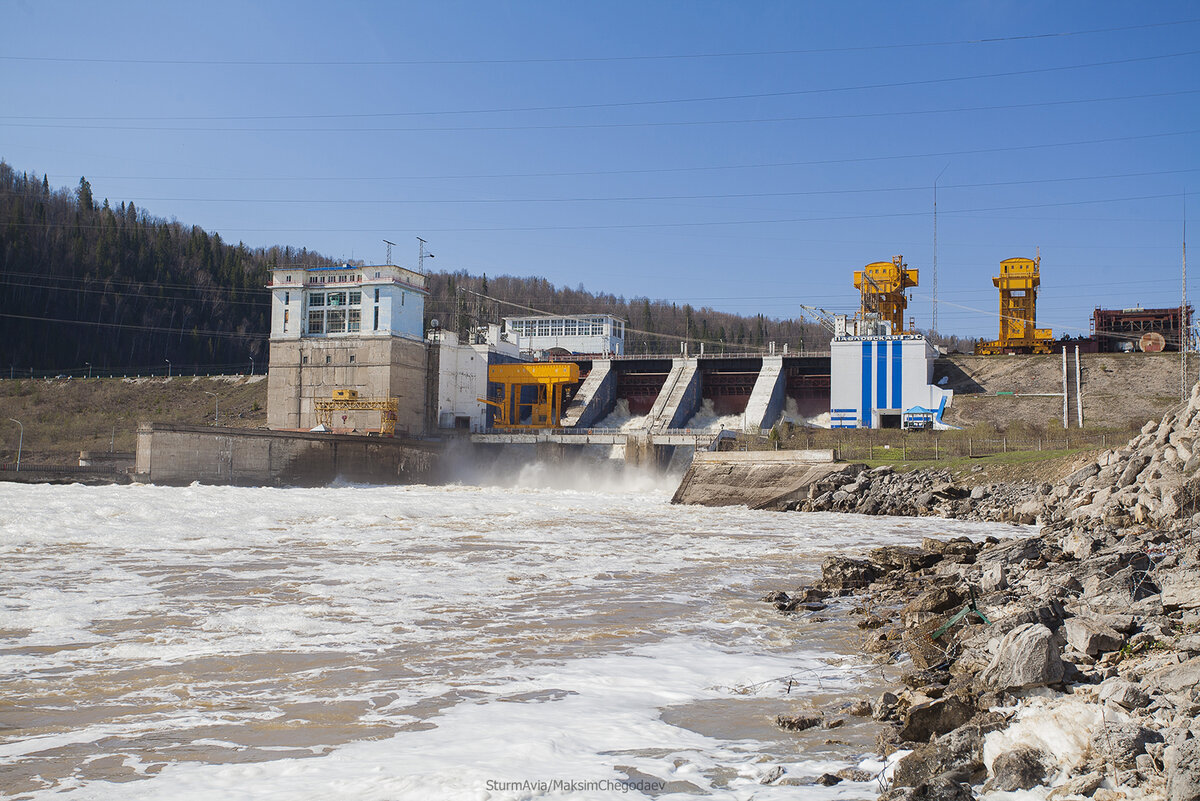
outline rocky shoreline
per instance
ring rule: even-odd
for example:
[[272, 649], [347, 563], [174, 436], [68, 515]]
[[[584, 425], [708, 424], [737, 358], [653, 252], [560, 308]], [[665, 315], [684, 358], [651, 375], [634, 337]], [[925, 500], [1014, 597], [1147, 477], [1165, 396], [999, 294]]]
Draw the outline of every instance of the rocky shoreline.
[[[832, 476], [791, 507], [798, 510], [939, 516], [1042, 524], [1036, 536], [981, 540], [925, 538], [920, 547], [884, 546], [864, 556], [827, 558], [816, 585], [770, 594], [764, 599], [786, 614], [817, 611], [832, 603], [849, 606], [863, 632], [863, 648], [904, 665], [901, 684], [877, 698], [847, 703], [844, 714], [870, 715], [889, 724], [879, 749], [894, 760], [882, 798], [892, 801], [960, 801], [980, 797], [1007, 798], [1198, 801], [1200, 792], [1200, 546], [1196, 500], [1200, 490], [1200, 384], [1187, 404], [1148, 425], [1125, 447], [1108, 452], [1056, 484], [1015, 484], [963, 490], [942, 473], [898, 474], [883, 468]], [[803, 724], [783, 717], [777, 723], [788, 729]]]

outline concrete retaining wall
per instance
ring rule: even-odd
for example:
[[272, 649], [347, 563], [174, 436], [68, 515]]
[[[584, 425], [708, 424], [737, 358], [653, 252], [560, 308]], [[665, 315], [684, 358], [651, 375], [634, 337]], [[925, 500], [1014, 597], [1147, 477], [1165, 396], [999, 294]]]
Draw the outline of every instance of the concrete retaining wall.
[[782, 510], [790, 500], [806, 497], [810, 485], [835, 473], [849, 471], [858, 472], [862, 466], [834, 462], [832, 451], [770, 451], [766, 452], [713, 452], [697, 453], [673, 498], [673, 503], [713, 506], [745, 505], [757, 509]]
[[184, 485], [194, 482], [248, 486], [319, 486], [338, 480], [394, 484], [419, 483], [428, 479], [437, 465], [439, 445], [405, 439], [158, 424], [142, 424], [137, 431], [136, 480], [157, 484]]

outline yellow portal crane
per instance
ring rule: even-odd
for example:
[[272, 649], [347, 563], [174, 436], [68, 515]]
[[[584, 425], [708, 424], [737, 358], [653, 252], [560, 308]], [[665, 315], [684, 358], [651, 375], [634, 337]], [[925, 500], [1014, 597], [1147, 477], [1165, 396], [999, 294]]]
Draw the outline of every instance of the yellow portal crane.
[[869, 264], [862, 270], [854, 272], [854, 286], [861, 291], [860, 318], [864, 319], [871, 314], [877, 314], [880, 320], [891, 323], [892, 333], [897, 334], [907, 331], [904, 319], [908, 301], [905, 290], [918, 285], [918, 270], [907, 268], [902, 256], [898, 255], [889, 262], [878, 262]]
[[1001, 262], [1000, 275], [993, 278], [993, 283], [999, 290], [999, 333], [997, 341], [977, 343], [976, 355], [1023, 354], [1051, 354], [1052, 329], [1036, 329], [1036, 306], [1037, 290], [1040, 284], [1040, 255], [1034, 259], [1022, 258], [1011, 258]]
[[377, 410], [381, 411], [380, 436], [394, 437], [398, 408], [398, 401], [397, 397], [377, 398], [360, 398], [357, 391], [352, 389], [335, 389], [332, 394], [332, 398], [327, 400], [316, 399], [315, 406], [318, 424], [332, 429], [333, 414], [338, 411], [365, 410]]
[[496, 428], [513, 429], [557, 428], [561, 417], [565, 389], [579, 381], [579, 366], [571, 362], [494, 364], [488, 368], [488, 381], [501, 385], [500, 394], [494, 398], [479, 398], [478, 400], [498, 409], [492, 425]]

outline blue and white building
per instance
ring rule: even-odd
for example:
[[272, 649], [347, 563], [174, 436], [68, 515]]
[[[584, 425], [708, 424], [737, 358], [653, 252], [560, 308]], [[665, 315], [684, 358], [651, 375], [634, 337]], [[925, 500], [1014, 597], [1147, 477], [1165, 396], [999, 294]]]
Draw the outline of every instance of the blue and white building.
[[534, 353], [558, 350], [573, 354], [591, 354], [607, 356], [623, 355], [625, 339], [625, 321], [610, 314], [559, 316], [504, 317], [504, 334], [507, 341], [517, 344], [521, 351]]
[[884, 334], [875, 336], [839, 335], [831, 341], [831, 428], [901, 428], [904, 414], [917, 407], [934, 411], [933, 427], [937, 429], [952, 428], [941, 421], [941, 414], [952, 398], [954, 392], [932, 384], [934, 364], [938, 351], [924, 336], [913, 334], [891, 335]]

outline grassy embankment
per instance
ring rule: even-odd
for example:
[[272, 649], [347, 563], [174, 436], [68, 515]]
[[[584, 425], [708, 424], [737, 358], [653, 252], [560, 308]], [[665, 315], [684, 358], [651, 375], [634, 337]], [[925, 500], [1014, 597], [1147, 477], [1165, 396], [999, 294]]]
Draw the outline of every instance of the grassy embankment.
[[34, 463], [69, 464], [77, 462], [80, 450], [133, 452], [137, 425], [143, 422], [213, 425], [216, 405], [219, 400], [221, 426], [258, 427], [266, 425], [266, 376], [244, 376], [123, 378], [21, 379], [0, 381], [0, 461], [10, 462], [16, 459], [20, 427], [9, 418], [20, 420], [24, 427], [23, 461]]

